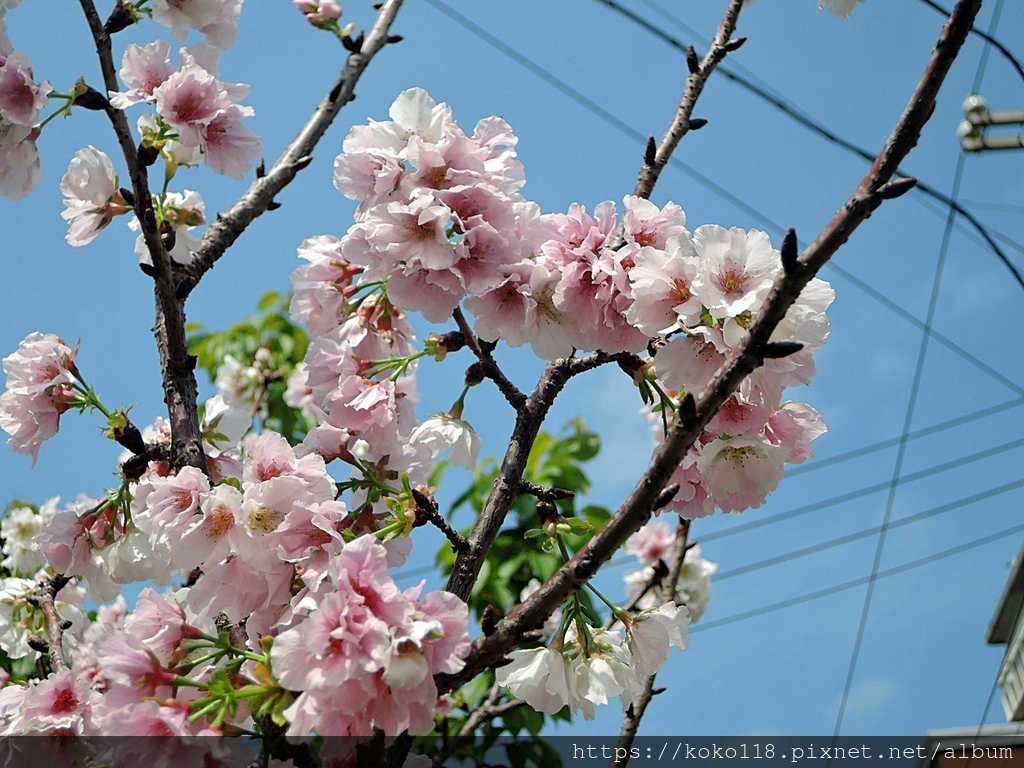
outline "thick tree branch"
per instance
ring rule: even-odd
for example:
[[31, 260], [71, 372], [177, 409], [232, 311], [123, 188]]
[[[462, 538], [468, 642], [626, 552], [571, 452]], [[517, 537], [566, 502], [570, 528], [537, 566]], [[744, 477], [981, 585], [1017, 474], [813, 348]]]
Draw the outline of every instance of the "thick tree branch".
[[[131, 182], [136, 215], [141, 225], [143, 237], [152, 261], [156, 307], [156, 322], [153, 330], [160, 354], [164, 392], [172, 435], [172, 464], [177, 469], [186, 466], [193, 466], [207, 472], [206, 460], [203, 452], [196, 404], [197, 387], [194, 375], [195, 359], [188, 354], [185, 329], [184, 300], [176, 295], [172, 264], [160, 235], [152, 203], [146, 168], [139, 160], [132, 132], [124, 112], [108, 105], [105, 110], [111, 122], [124, 157]], [[79, 0], [89, 25], [96, 47], [106, 91], [118, 91], [118, 85], [110, 40], [92, 0]]]
[[553, 402], [570, 378], [604, 364], [632, 356], [627, 353], [610, 354], [599, 351], [581, 358], [563, 358], [549, 362], [535, 389], [517, 410], [517, 416], [512, 435], [493, 488], [486, 502], [483, 510], [467, 541], [468, 549], [459, 553], [452, 570], [446, 589], [463, 599], [467, 599], [481, 567], [511, 507], [523, 492], [523, 475], [529, 455], [540, 429]]
[[744, 0], [731, 0], [710, 47], [704, 58], [698, 64], [692, 46], [688, 58], [691, 68], [681, 100], [670, 124], [653, 154], [645, 158], [645, 163], [640, 172], [633, 194], [648, 199], [660, 175], [678, 144], [689, 131], [703, 126], [704, 122], [694, 123], [692, 113], [709, 77], [729, 52], [737, 48], [743, 39], [732, 40]]
[[344, 68], [328, 94], [319, 104], [295, 138], [265, 175], [256, 178], [245, 193], [226, 211], [219, 215], [204, 233], [199, 251], [178, 285], [178, 296], [187, 297], [205, 273], [209, 271], [252, 222], [270, 207], [275, 198], [311, 160], [313, 150], [343, 107], [355, 98], [354, 89], [372, 59], [389, 42], [388, 33], [404, 0], [387, 0], [380, 9], [375, 23], [365, 39], [359, 52], [349, 55]]
[[62, 635], [65, 628], [56, 610], [55, 603], [55, 596], [68, 582], [68, 578], [61, 575], [55, 575], [42, 581], [31, 597], [32, 602], [38, 606], [42, 612], [46, 621], [47, 629], [47, 637], [46, 642], [50, 668], [56, 673], [65, 672], [68, 668], [63, 654]]
[[750, 372], [760, 365], [772, 332], [805, 286], [854, 231], [883, 201], [879, 194], [918, 139], [924, 125], [934, 109], [936, 95], [980, 8], [981, 0], [959, 0], [942, 31], [924, 73], [905, 110], [870, 170], [838, 213], [789, 270], [782, 271], [744, 341], [733, 350], [717, 374], [695, 401], [688, 395], [681, 404], [679, 418], [657, 450], [642, 478], [603, 528], [544, 585], [496, 626], [493, 633], [474, 642], [463, 671], [456, 675], [439, 675], [436, 679], [440, 691], [448, 691], [497, 662], [514, 647], [526, 629], [537, 625], [574, 592], [579, 590], [637, 529], [645, 522], [672, 473], [710, 419]]

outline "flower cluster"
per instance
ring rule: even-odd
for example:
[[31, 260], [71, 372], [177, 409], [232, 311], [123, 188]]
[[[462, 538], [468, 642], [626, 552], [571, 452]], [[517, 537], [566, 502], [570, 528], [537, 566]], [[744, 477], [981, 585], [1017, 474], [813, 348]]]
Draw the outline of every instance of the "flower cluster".
[[[121, 110], [142, 103], [155, 105], [157, 117], [140, 119], [143, 147], [162, 152], [173, 168], [205, 162], [217, 173], [239, 179], [251, 169], [253, 160], [260, 154], [261, 144], [258, 138], [241, 120], [254, 114], [253, 109], [240, 103], [250, 92], [245, 84], [221, 82], [216, 75], [219, 62], [219, 51], [210, 45], [200, 44], [179, 50], [179, 67], [173, 68], [170, 58], [170, 45], [163, 41], [156, 41], [145, 46], [133, 44], [126, 49], [119, 74], [126, 88], [124, 92], [109, 92], [111, 104]], [[227, 5], [218, 1], [212, 4], [218, 8]], [[190, 6], [202, 5], [194, 0]]]
[[[349, 537], [345, 506], [335, 501], [319, 456], [296, 459], [281, 439], [267, 433], [252, 446], [240, 480], [242, 492], [229, 482], [212, 487], [200, 471], [188, 468], [171, 477], [152, 472], [139, 483], [130, 522], [113, 506], [81, 500], [63, 511], [26, 509], [2, 529], [5, 535], [23, 527], [27, 534], [13, 548], [24, 567], [35, 566], [44, 555], [54, 571], [81, 574], [56, 594], [56, 611], [65, 624], [62, 653], [74, 672], [54, 674], [27, 687], [7, 685], [0, 694], [0, 735], [54, 734], [105, 735], [201, 735], [218, 733], [226, 725], [251, 728], [255, 704], [279, 707], [296, 735], [369, 735], [377, 726], [391, 732], [431, 730], [438, 698], [433, 675], [460, 671], [469, 646], [467, 605], [449, 593], [398, 589], [386, 571], [394, 553], [372, 535]], [[46, 569], [37, 580], [13, 577], [0, 580], [0, 648], [12, 659], [37, 659], [29, 639], [46, 633], [45, 618], [32, 597], [52, 571]], [[131, 613], [117, 592], [103, 590], [103, 583], [167, 579], [169, 568], [202, 570], [192, 585], [162, 596], [147, 587]], [[211, 617], [220, 615], [245, 628], [240, 647], [218, 632]], [[87, 596], [115, 602], [101, 607], [96, 621], [87, 621], [82, 607]], [[199, 699], [208, 704], [205, 716], [195, 716]], [[260, 696], [252, 708], [235, 703]], [[50, 700], [63, 696], [63, 710]]]
[[[45, 735], [215, 735], [220, 731], [209, 727], [209, 718], [189, 718], [188, 694], [183, 701], [171, 701], [176, 689], [193, 681], [197, 683], [212, 676], [212, 666], [191, 661], [188, 641], [208, 636], [186, 618], [186, 612], [176, 599], [161, 596], [149, 588], [142, 591], [134, 611], [128, 613], [123, 599], [100, 608], [95, 621], [87, 623], [81, 609], [64, 634], [65, 655], [72, 668], [32, 682], [27, 686], [11, 685], [0, 691], [0, 736]], [[70, 583], [58, 593], [56, 607], [61, 618], [74, 619], [74, 605], [60, 599], [67, 593], [81, 605], [82, 589]], [[16, 649], [11, 658], [26, 657]], [[212, 622], [198, 621], [212, 631]], [[0, 639], [11, 637], [10, 631], [3, 631]], [[0, 594], [5, 596], [11, 589], [6, 587]], [[5, 603], [0, 599], [0, 614]]]
[[3, 11], [17, 3], [0, 4], [0, 195], [10, 199], [20, 199], [31, 193], [38, 184], [41, 168], [36, 141], [40, 133], [36, 125], [51, 89], [48, 83], [35, 81], [30, 61], [24, 54], [15, 50], [5, 32]]
[[[365, 285], [384, 285], [388, 302], [439, 323], [464, 301], [481, 339], [517, 346], [528, 343], [544, 359], [569, 356], [577, 350], [642, 351], [654, 342], [657, 349], [641, 387], [661, 395], [652, 415], [667, 427], [672, 397], [698, 393], [711, 381], [731, 350], [740, 344], [781, 270], [780, 256], [765, 233], [705, 225], [690, 233], [683, 210], [672, 202], [661, 207], [639, 197], [626, 196], [621, 221], [612, 202], [599, 203], [591, 216], [582, 205], [572, 205], [566, 214], [543, 214], [519, 194], [524, 174], [514, 157], [515, 137], [498, 117], [481, 121], [471, 136], [459, 129], [446, 105], [437, 103], [419, 88], [402, 92], [390, 109], [391, 120], [353, 127], [335, 164], [335, 184], [347, 196], [360, 201], [355, 223], [340, 242], [331, 241], [337, 274], [306, 290], [323, 293], [333, 283], [335, 304]], [[764, 364], [729, 401], [676, 472], [681, 489], [669, 508], [691, 518], [710, 514], [717, 508], [734, 513], [760, 505], [778, 483], [784, 465], [810, 456], [809, 443], [825, 430], [819, 415], [810, 406], [782, 402], [788, 386], [808, 383], [814, 373], [813, 354], [824, 343], [829, 327], [825, 311], [835, 295], [827, 282], [813, 279], [775, 331], [772, 342], [793, 342], [796, 353]], [[297, 319], [310, 318], [315, 336], [324, 317], [333, 317], [335, 306], [322, 313], [314, 301], [302, 298]], [[321, 366], [310, 352], [309, 371]]]
[[[658, 606], [658, 587], [663, 588], [659, 575], [667, 572], [676, 537], [667, 523], [658, 520], [649, 522], [628, 540], [625, 546], [626, 551], [636, 557], [641, 567], [623, 574], [627, 596], [641, 609], [650, 609]], [[691, 544], [686, 550], [672, 600], [687, 607], [692, 625], [701, 619], [711, 598], [711, 577], [719, 566], [703, 558], [700, 544]]]
[[[467, 605], [453, 595], [435, 591], [421, 598], [422, 585], [401, 593], [387, 573], [387, 558], [383, 547], [371, 537], [364, 536], [347, 545], [328, 567], [327, 578], [301, 598], [292, 626], [276, 638], [270, 655], [274, 673], [284, 687], [302, 692], [285, 714], [289, 722], [289, 734], [303, 736], [310, 734], [353, 736], [370, 735], [375, 727], [387, 733], [420, 733], [431, 730], [438, 696], [432, 675], [459, 671], [469, 646]], [[304, 603], [317, 606], [305, 615], [298, 615]]]
[[6, 390], [0, 395], [0, 427], [12, 437], [7, 441], [16, 452], [31, 456], [34, 466], [41, 443], [58, 432], [60, 416], [71, 407], [77, 397], [74, 388], [77, 378], [77, 371], [74, 360], [77, 351], [55, 335], [35, 332], [29, 335], [21, 343], [17, 351], [3, 359], [3, 368], [7, 378]]
[[541, 712], [555, 714], [568, 704], [573, 712], [582, 711], [586, 720], [596, 717], [595, 707], [607, 704], [611, 698], [619, 697], [623, 710], [627, 709], [635, 696], [643, 690], [646, 678], [658, 672], [667, 660], [668, 648], [674, 646], [684, 651], [689, 643], [688, 626], [690, 619], [686, 608], [666, 602], [656, 610], [648, 610], [627, 618], [624, 637], [621, 630], [610, 630], [589, 625], [579, 620], [572, 622], [563, 636], [548, 647], [512, 651], [510, 663], [498, 669], [496, 679], [499, 685], [507, 686], [513, 695]]

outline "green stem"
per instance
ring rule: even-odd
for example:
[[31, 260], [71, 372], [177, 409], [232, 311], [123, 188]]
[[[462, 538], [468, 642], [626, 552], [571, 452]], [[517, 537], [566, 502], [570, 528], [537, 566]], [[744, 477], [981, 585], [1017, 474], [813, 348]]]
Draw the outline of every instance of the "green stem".
[[606, 597], [588, 581], [585, 586], [607, 606], [609, 607], [613, 614], [617, 616], [622, 613], [622, 609]]
[[66, 103], [36, 126], [40, 132], [48, 124], [59, 116], [64, 116], [70, 114], [73, 103], [73, 96], [62, 94], [55, 94], [51, 92], [51, 96], [55, 98], [61, 98], [65, 99]]
[[409, 522], [399, 519], [372, 533], [373, 535], [382, 539], [394, 532], [404, 530]]
[[192, 687], [209, 690], [209, 685], [180, 675], [175, 677], [174, 684], [180, 687]]

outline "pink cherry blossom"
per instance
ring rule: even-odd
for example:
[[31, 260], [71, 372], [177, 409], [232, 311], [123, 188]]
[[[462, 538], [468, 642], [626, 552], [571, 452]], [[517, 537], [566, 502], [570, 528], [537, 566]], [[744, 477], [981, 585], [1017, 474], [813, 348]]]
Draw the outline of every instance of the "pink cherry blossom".
[[627, 241], [635, 243], [640, 246], [651, 246], [659, 250], [668, 250], [670, 241], [674, 239], [677, 248], [685, 254], [692, 252], [692, 243], [690, 234], [686, 227], [686, 215], [679, 206], [670, 202], [661, 209], [649, 200], [630, 195], [624, 198], [623, 233]]
[[643, 565], [655, 565], [660, 561], [668, 564], [675, 539], [674, 533], [667, 523], [659, 521], [650, 521], [628, 539], [625, 546], [626, 551], [636, 557]]
[[170, 666], [174, 656], [183, 639], [198, 637], [197, 630], [187, 624], [184, 611], [179, 604], [159, 595], [149, 587], [143, 590], [133, 611], [125, 618], [124, 627], [125, 631], [145, 645], [165, 665]]
[[201, 129], [209, 124], [232, 104], [231, 100], [215, 76], [197, 64], [193, 63], [177, 70], [155, 89], [153, 93], [158, 113], [177, 131], [182, 141], [194, 145], [201, 145], [203, 138]]
[[209, 479], [201, 470], [193, 467], [185, 467], [176, 474], [168, 477], [149, 477], [138, 485], [135, 492], [135, 509], [132, 518], [136, 526], [150, 537], [153, 542], [174, 546], [191, 523], [210, 491]]
[[203, 33], [207, 41], [221, 48], [232, 47], [237, 37], [237, 24], [243, 0], [154, 0], [152, 7], [153, 18], [157, 23], [171, 28], [176, 39], [182, 42], [186, 37], [189, 29], [196, 29]]
[[326, 22], [340, 18], [342, 14], [342, 6], [335, 0], [293, 0], [293, 4], [304, 14], [309, 22], [315, 26], [323, 26]]
[[260, 139], [254, 132], [241, 122], [242, 118], [251, 114], [251, 110], [233, 104], [214, 117], [200, 129], [202, 141], [201, 145], [206, 162], [215, 172], [236, 179], [240, 179], [251, 170], [254, 160], [259, 157], [262, 147]]
[[773, 250], [767, 234], [756, 230], [745, 231], [737, 228], [728, 230], [716, 225], [705, 225], [694, 231], [694, 246], [700, 258], [698, 271], [692, 282], [692, 290], [713, 315], [720, 318], [735, 317], [747, 311], [756, 311], [766, 296], [776, 273], [780, 267], [777, 253]]
[[137, 103], [155, 103], [154, 91], [173, 74], [174, 68], [170, 61], [170, 45], [164, 41], [155, 41], [144, 46], [132, 44], [126, 48], [119, 73], [122, 81], [127, 88], [126, 92], [111, 92], [109, 96], [111, 105], [119, 109], [125, 109]]
[[92, 733], [92, 710], [97, 704], [100, 697], [85, 680], [79, 678], [69, 669], [39, 681], [35, 681], [25, 690], [20, 719], [16, 726], [18, 735], [58, 735], [67, 736]]
[[687, 326], [699, 323], [702, 304], [690, 288], [698, 267], [698, 261], [693, 255], [687, 237], [686, 248], [680, 239], [674, 238], [669, 241], [665, 250], [647, 246], [640, 248], [633, 257], [634, 265], [628, 273], [634, 301], [625, 313], [627, 319], [643, 332], [652, 337], [671, 329], [678, 323]]
[[51, 89], [48, 83], [37, 84], [33, 78], [32, 68], [28, 59], [23, 53], [15, 51], [7, 55], [5, 60], [0, 63], [0, 120], [13, 124], [30, 127], [35, 124], [48, 99], [47, 97]]
[[772, 445], [759, 438], [738, 437], [727, 440], [716, 439], [701, 448], [698, 467], [705, 480], [709, 493], [717, 506], [725, 512], [737, 514], [747, 509], [761, 507], [767, 495], [777, 487], [788, 451], [785, 447]]
[[41, 178], [41, 165], [36, 141], [39, 135], [39, 129], [15, 124], [0, 120], [0, 195], [12, 200], [24, 198], [34, 190]]
[[725, 357], [718, 349], [722, 334], [718, 331], [701, 326], [689, 334], [675, 337], [666, 345], [658, 350], [654, 358], [655, 370], [659, 379], [672, 389], [699, 394], [725, 362]]
[[75, 396], [72, 386], [76, 381], [74, 359], [76, 352], [55, 335], [33, 332], [22, 341], [17, 351], [3, 359], [3, 367], [7, 377], [7, 388], [0, 396], [0, 427], [12, 436], [8, 441], [17, 452], [31, 456], [34, 466], [41, 443], [55, 434], [59, 427], [59, 418], [70, 406]]

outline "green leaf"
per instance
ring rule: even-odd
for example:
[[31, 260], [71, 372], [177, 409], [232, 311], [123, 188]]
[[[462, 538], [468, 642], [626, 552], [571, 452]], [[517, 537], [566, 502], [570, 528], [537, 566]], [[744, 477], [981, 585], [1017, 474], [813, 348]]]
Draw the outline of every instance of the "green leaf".
[[472, 711], [479, 707], [486, 697], [493, 685], [494, 672], [491, 669], [486, 671], [461, 687], [458, 692], [461, 696], [468, 710]]
[[571, 533], [578, 535], [585, 535], [593, 532], [594, 528], [589, 521], [574, 517], [572, 518], [566, 518], [565, 523]]

